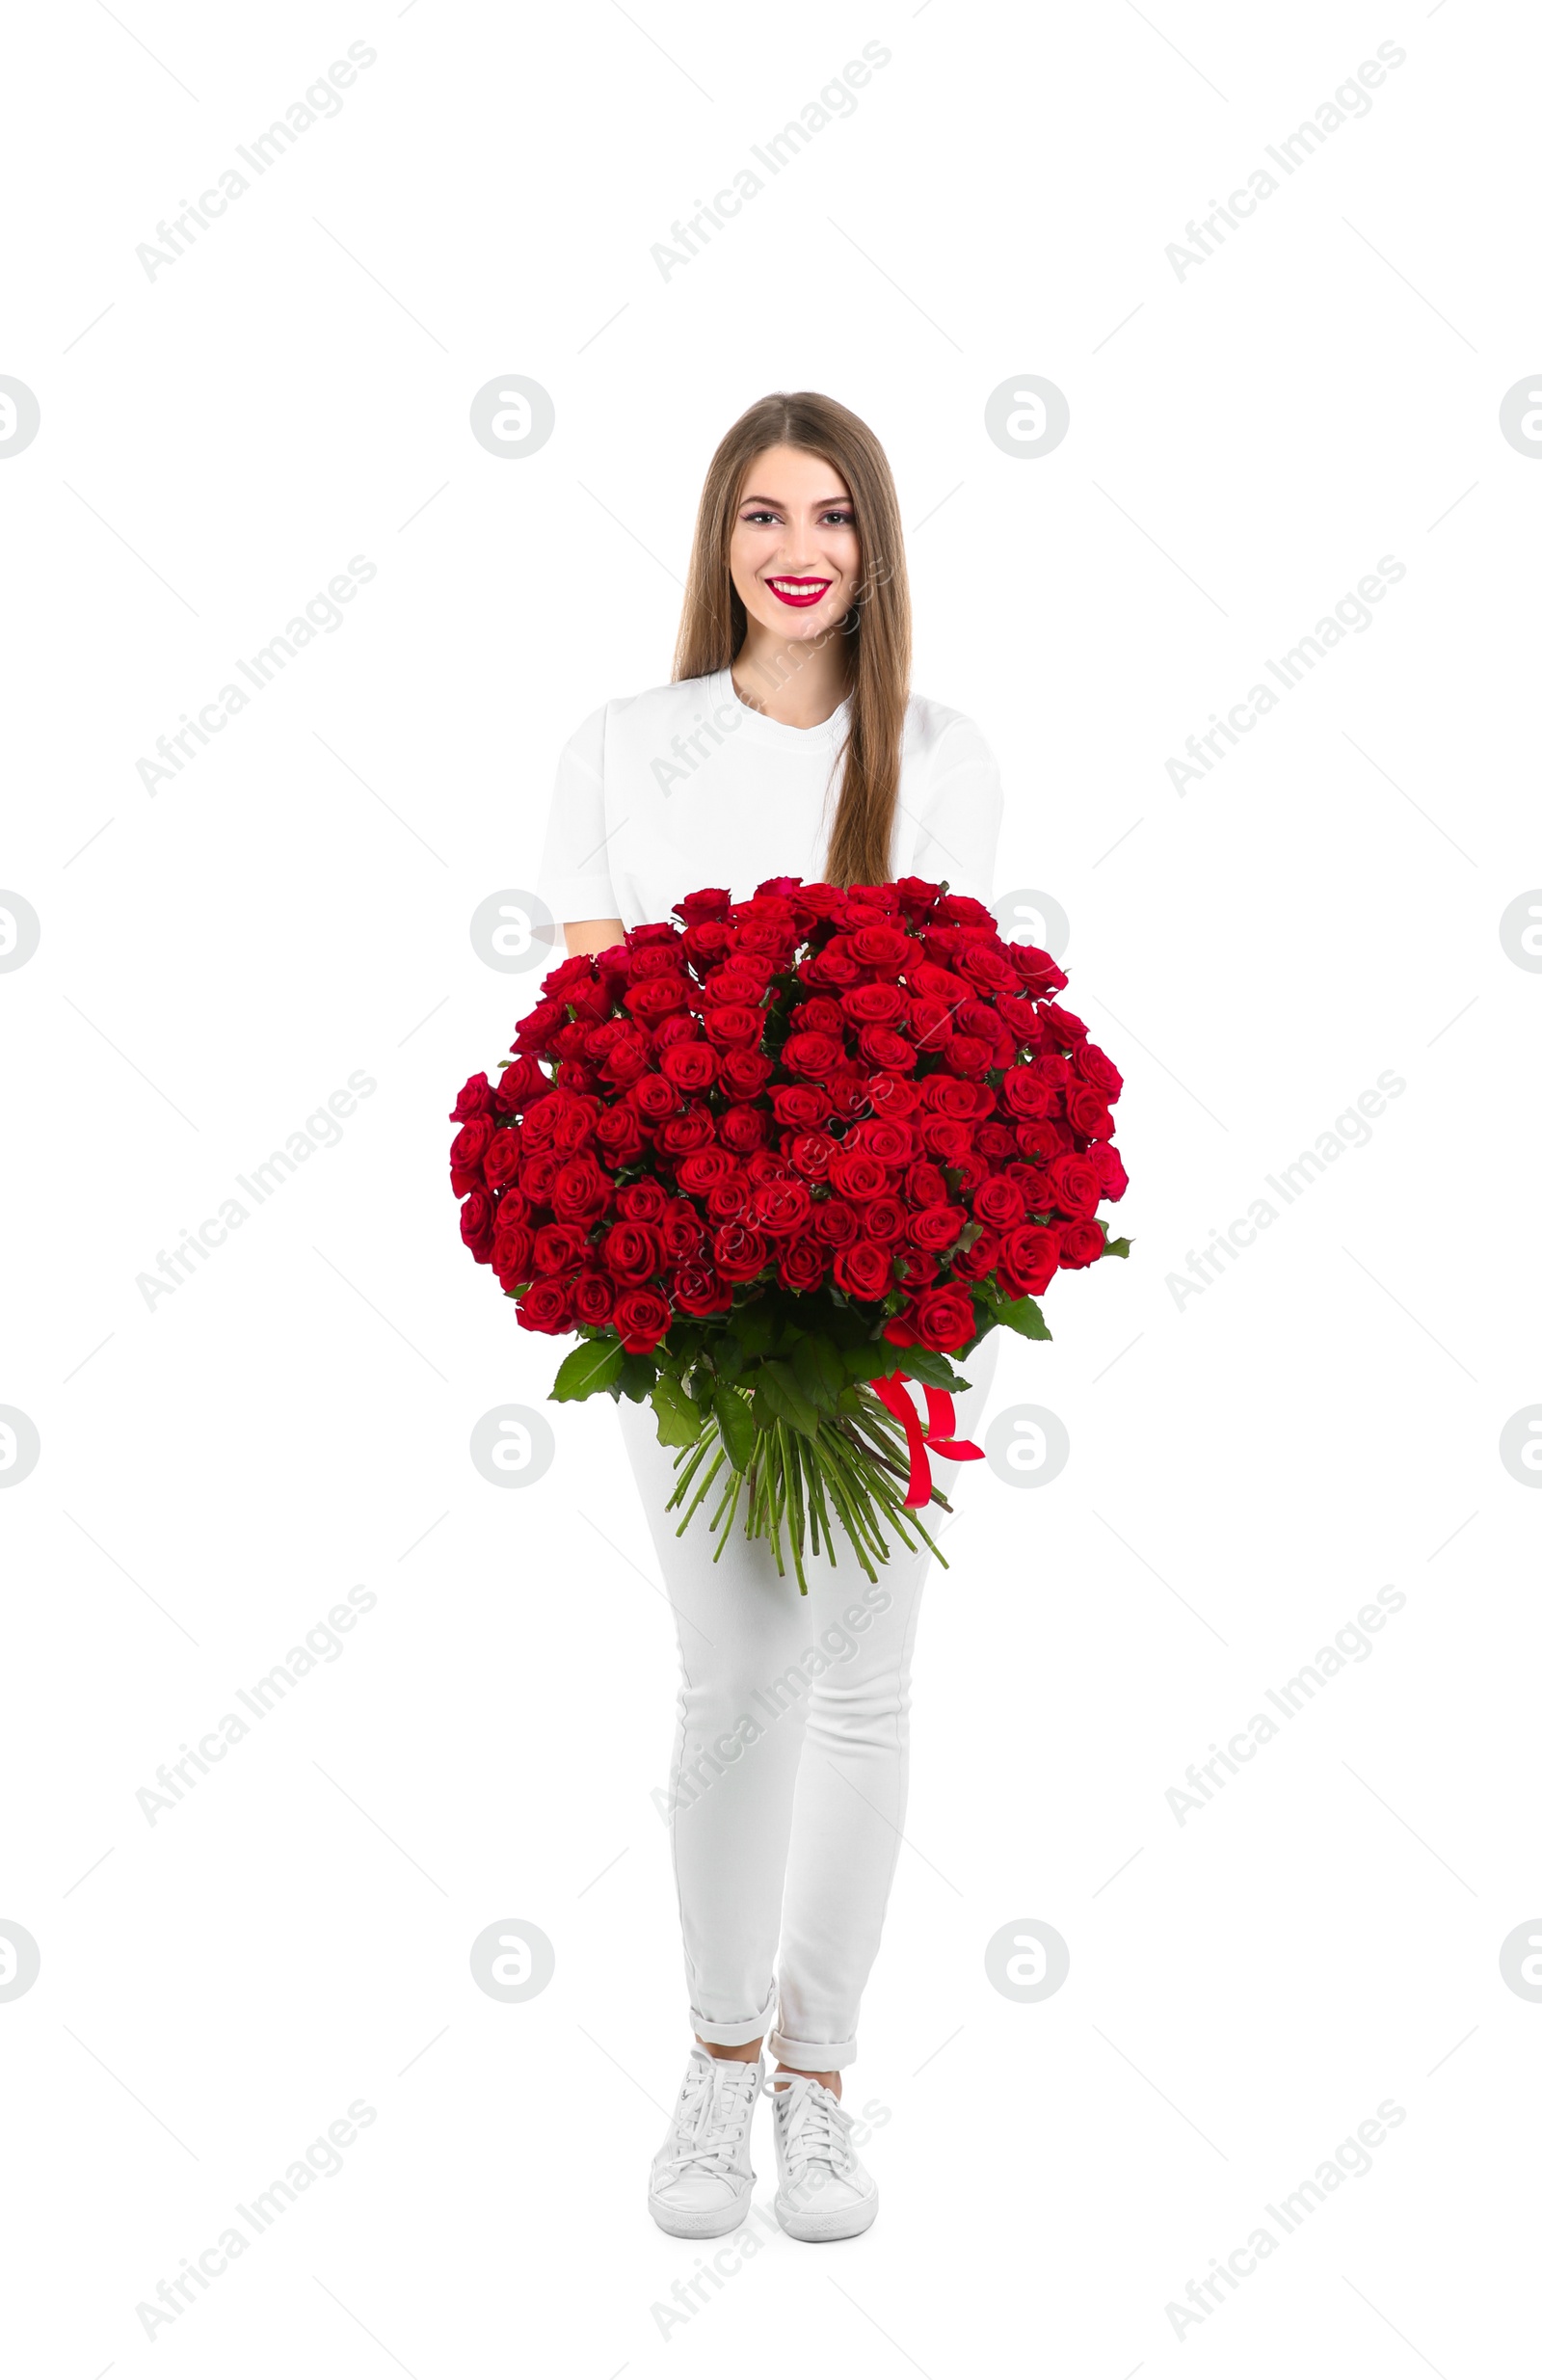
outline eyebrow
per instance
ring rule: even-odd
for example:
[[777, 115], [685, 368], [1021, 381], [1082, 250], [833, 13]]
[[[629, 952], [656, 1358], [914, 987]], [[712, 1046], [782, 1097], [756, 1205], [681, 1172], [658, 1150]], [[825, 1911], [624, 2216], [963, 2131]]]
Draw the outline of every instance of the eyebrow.
[[[750, 494], [740, 499], [741, 505], [756, 504], [781, 510], [792, 510], [783, 499]], [[844, 495], [828, 496], [814, 505], [815, 510], [829, 509], [837, 505], [851, 507], [854, 500]]]

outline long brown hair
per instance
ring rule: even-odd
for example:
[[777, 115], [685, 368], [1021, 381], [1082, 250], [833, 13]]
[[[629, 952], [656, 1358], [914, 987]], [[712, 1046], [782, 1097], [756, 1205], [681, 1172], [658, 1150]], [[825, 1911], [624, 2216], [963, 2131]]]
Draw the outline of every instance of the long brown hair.
[[827, 880], [841, 885], [881, 883], [889, 879], [911, 659], [910, 603], [898, 502], [887, 456], [871, 429], [848, 409], [816, 391], [769, 394], [748, 409], [724, 436], [710, 462], [701, 498], [674, 664], [675, 681], [712, 674], [731, 666], [747, 636], [747, 615], [730, 574], [730, 545], [750, 464], [764, 449], [783, 444], [817, 455], [841, 475], [852, 501], [861, 549], [861, 580], [851, 611], [838, 630], [847, 651], [850, 714], [839, 797], [828, 842]]

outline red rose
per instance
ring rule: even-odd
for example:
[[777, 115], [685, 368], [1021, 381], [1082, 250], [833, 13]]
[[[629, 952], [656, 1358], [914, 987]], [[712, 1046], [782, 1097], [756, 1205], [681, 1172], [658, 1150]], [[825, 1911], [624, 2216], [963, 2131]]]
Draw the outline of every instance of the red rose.
[[613, 1189], [592, 1157], [585, 1152], [562, 1164], [553, 1179], [550, 1201], [553, 1213], [559, 1222], [588, 1223], [600, 1215], [609, 1203]]
[[680, 1094], [675, 1083], [662, 1073], [645, 1072], [631, 1082], [625, 1090], [625, 1100], [645, 1124], [654, 1126], [664, 1121], [678, 1109]]
[[486, 1190], [478, 1188], [472, 1190], [461, 1208], [460, 1217], [461, 1237], [478, 1263], [490, 1263], [494, 1234], [494, 1205], [492, 1197]]
[[783, 1060], [790, 1071], [811, 1080], [826, 1079], [843, 1056], [841, 1043], [829, 1032], [811, 1030], [791, 1033], [784, 1047]]
[[692, 1095], [704, 1093], [717, 1078], [720, 1061], [717, 1053], [704, 1040], [677, 1041], [663, 1050], [659, 1061], [661, 1074], [681, 1092]]
[[774, 1062], [762, 1050], [732, 1050], [722, 1056], [719, 1080], [724, 1092], [732, 1100], [749, 1101], [758, 1097], [774, 1072]]
[[913, 1127], [903, 1119], [887, 1116], [876, 1116], [862, 1121], [848, 1134], [845, 1143], [847, 1149], [861, 1149], [888, 1168], [907, 1163], [916, 1153], [916, 1136]]
[[904, 1197], [915, 1208], [947, 1203], [948, 1191], [945, 1178], [941, 1167], [928, 1159], [919, 1159], [907, 1167], [903, 1180]]
[[687, 1199], [679, 1199], [672, 1202], [659, 1226], [666, 1260], [678, 1265], [685, 1263], [696, 1257], [703, 1245], [705, 1237], [700, 1215]]
[[647, 1070], [649, 1059], [648, 1044], [641, 1034], [632, 1033], [614, 1043], [604, 1057], [600, 1066], [601, 1077], [608, 1083], [623, 1087], [634, 1081]]
[[1063, 1214], [1074, 1218], [1089, 1217], [1096, 1211], [1101, 1188], [1096, 1170], [1083, 1156], [1064, 1154], [1052, 1159], [1049, 1170], [1057, 1209]]
[[639, 1286], [660, 1270], [662, 1258], [661, 1243], [657, 1233], [651, 1225], [623, 1218], [613, 1224], [599, 1244], [599, 1254], [607, 1270], [623, 1283]]
[[549, 1223], [541, 1226], [534, 1235], [533, 1256], [536, 1274], [549, 1276], [566, 1272], [586, 1254], [588, 1247], [588, 1233], [575, 1223]]
[[559, 1156], [549, 1153], [536, 1159], [521, 1159], [517, 1179], [519, 1190], [531, 1206], [543, 1206], [546, 1202], [551, 1183], [563, 1161]]
[[1035, 946], [1015, 944], [1008, 946], [1008, 956], [1020, 979], [1033, 998], [1040, 999], [1049, 991], [1065, 987], [1069, 980], [1049, 952]]
[[545, 1094], [550, 1087], [546, 1077], [533, 1057], [520, 1056], [504, 1064], [494, 1094], [496, 1106], [505, 1112], [517, 1111]]
[[1000, 1255], [1001, 1242], [999, 1233], [987, 1229], [981, 1231], [969, 1247], [958, 1251], [951, 1260], [951, 1272], [954, 1280], [971, 1282], [985, 1279], [995, 1271]]
[[675, 1171], [679, 1189], [693, 1195], [704, 1195], [715, 1186], [735, 1177], [739, 1169], [733, 1157], [728, 1150], [714, 1146], [691, 1152], [680, 1158]]
[[862, 1219], [865, 1235], [885, 1245], [891, 1245], [904, 1238], [909, 1218], [907, 1209], [898, 1198], [884, 1193], [865, 1204]]
[[674, 914], [681, 919], [687, 928], [698, 928], [706, 922], [720, 920], [726, 917], [731, 902], [731, 891], [723, 888], [706, 888], [688, 895], [674, 906]]
[[949, 1004], [940, 1000], [921, 998], [910, 1003], [909, 1019], [910, 1030], [918, 1049], [929, 1055], [939, 1054], [944, 1047], [954, 1029], [953, 1010]]
[[1005, 954], [987, 944], [977, 943], [964, 946], [958, 955], [958, 970], [970, 983], [990, 992], [1015, 993], [1018, 982], [1016, 971]]
[[916, 1298], [907, 1320], [920, 1344], [933, 1351], [949, 1352], [975, 1336], [976, 1321], [972, 1301], [966, 1290], [945, 1285], [925, 1290]]
[[980, 1185], [973, 1197], [972, 1210], [975, 1218], [991, 1228], [1001, 1229], [1022, 1222], [1027, 1211], [1021, 1187], [1002, 1176], [994, 1176]]
[[783, 1249], [778, 1266], [778, 1280], [784, 1288], [798, 1294], [811, 1294], [821, 1286], [825, 1276], [826, 1259], [819, 1243], [805, 1236], [791, 1242]]
[[732, 1283], [718, 1274], [709, 1262], [690, 1261], [679, 1266], [670, 1276], [670, 1292], [675, 1307], [694, 1318], [730, 1310], [732, 1302]]
[[832, 1188], [845, 1197], [861, 1200], [874, 1198], [888, 1187], [888, 1170], [877, 1158], [864, 1150], [842, 1147], [830, 1162], [829, 1178]]
[[678, 1156], [710, 1147], [715, 1139], [714, 1120], [705, 1103], [697, 1102], [684, 1111], [671, 1117], [654, 1129], [654, 1143], [657, 1150], [674, 1156]]
[[484, 1113], [466, 1122], [453, 1139], [450, 1154], [452, 1190], [459, 1197], [482, 1182], [482, 1161], [493, 1129], [491, 1118]]
[[451, 1112], [450, 1120], [460, 1122], [489, 1113], [493, 1106], [493, 1096], [485, 1071], [470, 1076], [458, 1095], [455, 1107]]
[[1075, 1071], [1081, 1079], [1101, 1093], [1108, 1104], [1113, 1104], [1124, 1087], [1124, 1079], [1116, 1065], [1100, 1047], [1087, 1040], [1077, 1044], [1072, 1055], [1072, 1064]]
[[1093, 1219], [1077, 1219], [1064, 1226], [1060, 1234], [1060, 1266], [1065, 1269], [1083, 1269], [1103, 1255], [1105, 1243], [1102, 1228]]
[[858, 1236], [860, 1225], [855, 1209], [837, 1196], [817, 1202], [813, 1210], [812, 1228], [817, 1240], [828, 1245], [844, 1246]]
[[839, 1011], [847, 1021], [856, 1026], [884, 1025], [894, 1026], [906, 1018], [909, 1004], [901, 991], [892, 983], [876, 982], [855, 987], [842, 993], [839, 1003]]
[[925, 1207], [909, 1217], [907, 1237], [917, 1248], [940, 1252], [954, 1243], [969, 1218], [967, 1212], [962, 1206], [951, 1204]]
[[1099, 1176], [1102, 1196], [1116, 1203], [1128, 1189], [1128, 1175], [1118, 1152], [1107, 1142], [1100, 1142], [1086, 1153]]
[[1024, 1157], [1030, 1162], [1046, 1161], [1061, 1154], [1065, 1144], [1052, 1122], [1047, 1118], [1019, 1126], [1016, 1135], [1018, 1146]]
[[516, 1176], [521, 1154], [521, 1129], [518, 1123], [510, 1123], [493, 1132], [483, 1162], [484, 1174], [489, 1187], [495, 1190], [502, 1190]]
[[655, 1291], [649, 1288], [634, 1288], [625, 1291], [617, 1297], [610, 1319], [624, 1348], [630, 1352], [651, 1352], [666, 1334], [672, 1319], [669, 1303]]
[[849, 937], [850, 955], [860, 966], [876, 970], [880, 975], [896, 976], [909, 961], [916, 947], [908, 934], [893, 926], [886, 924], [864, 924]]
[[651, 1026], [687, 1006], [690, 987], [682, 975], [661, 974], [640, 982], [634, 982], [624, 996], [624, 1005], [640, 1025]]
[[625, 1107], [612, 1107], [604, 1111], [596, 1127], [596, 1138], [605, 1157], [612, 1165], [621, 1166], [636, 1156], [642, 1149], [643, 1136], [635, 1110]]
[[902, 1276], [906, 1287], [912, 1289], [931, 1284], [938, 1279], [941, 1270], [941, 1259], [934, 1252], [918, 1251], [908, 1245], [896, 1258], [896, 1276]]
[[811, 1211], [811, 1203], [806, 1187], [799, 1181], [768, 1182], [756, 1190], [749, 1203], [745, 1219], [755, 1228], [780, 1240], [801, 1231], [807, 1226]]
[[930, 1155], [944, 1166], [958, 1166], [969, 1154], [971, 1146], [970, 1127], [966, 1123], [950, 1121], [943, 1117], [931, 1116], [921, 1125], [920, 1134], [923, 1144]]
[[715, 1225], [741, 1220], [750, 1197], [751, 1186], [745, 1174], [737, 1173], [732, 1177], [713, 1185], [706, 1194], [706, 1207], [709, 1219]]
[[1071, 1012], [1049, 1003], [1038, 1011], [1042, 1021], [1055, 1042], [1062, 1048], [1069, 1049], [1086, 1038], [1088, 1030], [1083, 1021]]
[[720, 1137], [725, 1147], [740, 1155], [746, 1155], [764, 1145], [769, 1134], [769, 1121], [763, 1110], [751, 1106], [735, 1106], [725, 1110], [719, 1118], [718, 1127]]
[[763, 1010], [741, 1004], [725, 1004], [707, 1008], [703, 1017], [704, 1030], [713, 1045], [723, 1050], [752, 1051], [760, 1039], [765, 1019]]
[[1041, 1295], [1048, 1286], [1059, 1263], [1059, 1233], [1050, 1226], [1025, 1225], [1011, 1231], [1004, 1242], [997, 1269], [999, 1276], [1013, 1297]]
[[858, 1046], [862, 1056], [872, 1067], [891, 1072], [908, 1071], [917, 1064], [917, 1051], [910, 1041], [888, 1026], [868, 1026], [862, 1029], [858, 1037]]
[[722, 1226], [714, 1235], [712, 1251], [714, 1265], [727, 1280], [736, 1283], [751, 1280], [763, 1270], [770, 1260], [770, 1246], [760, 1233], [736, 1222]]
[[1114, 1119], [1101, 1092], [1088, 1083], [1077, 1081], [1066, 1086], [1065, 1109], [1067, 1119], [1077, 1133], [1092, 1140], [1104, 1140], [1112, 1137], [1115, 1128]]
[[571, 1328], [571, 1293], [566, 1282], [547, 1280], [537, 1282], [521, 1294], [516, 1303], [516, 1319], [521, 1326], [531, 1330], [552, 1335], [562, 1334]]
[[620, 1216], [630, 1221], [646, 1223], [659, 1223], [671, 1203], [662, 1185], [653, 1179], [645, 1179], [629, 1185], [617, 1193], [617, 1208]]
[[784, 1136], [783, 1148], [797, 1171], [809, 1180], [823, 1181], [827, 1176], [830, 1163], [840, 1145], [825, 1133], [816, 1131]]
[[945, 1074], [934, 1074], [926, 1079], [921, 1090], [922, 1105], [926, 1110], [949, 1121], [970, 1121], [981, 1110], [977, 1086]]
[[771, 1093], [772, 1111], [779, 1125], [798, 1131], [813, 1131], [824, 1123], [830, 1111], [830, 1103], [825, 1093], [811, 1083], [778, 1085]]
[[614, 1286], [604, 1273], [593, 1269], [587, 1269], [578, 1274], [572, 1287], [572, 1303], [573, 1319], [577, 1323], [597, 1327], [610, 1321], [615, 1297]]
[[973, 1079], [984, 1075], [993, 1062], [993, 1053], [989, 1042], [974, 1035], [955, 1031], [942, 1052], [943, 1063], [958, 1076]]
[[867, 1088], [870, 1105], [875, 1114], [896, 1120], [911, 1116], [921, 1104], [921, 1092], [915, 1081], [906, 1076], [881, 1073], [870, 1078]]
[[889, 1249], [866, 1238], [859, 1238], [837, 1251], [834, 1261], [833, 1275], [837, 1285], [850, 1297], [864, 1300], [874, 1300], [882, 1297], [890, 1288], [891, 1280], [891, 1257]]
[[533, 1235], [523, 1223], [506, 1220], [500, 1213], [493, 1238], [491, 1255], [492, 1266], [504, 1287], [518, 1286], [531, 1279], [533, 1272]]

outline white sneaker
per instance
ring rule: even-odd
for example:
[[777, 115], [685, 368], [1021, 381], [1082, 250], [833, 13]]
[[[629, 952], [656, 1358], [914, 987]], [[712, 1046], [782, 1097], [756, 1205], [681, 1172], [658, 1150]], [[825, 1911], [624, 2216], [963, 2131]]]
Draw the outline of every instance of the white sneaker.
[[667, 2140], [654, 2158], [651, 2177], [648, 2208], [665, 2233], [683, 2237], [712, 2237], [733, 2231], [748, 2218], [755, 2179], [750, 2153], [751, 2121], [765, 2074], [765, 2063], [716, 2059], [699, 2046], [693, 2049]]
[[872, 2225], [878, 2210], [878, 2190], [850, 2145], [854, 2121], [832, 2092], [809, 2076], [792, 2076], [782, 2089], [780, 2076], [768, 2078], [764, 2088], [774, 2106], [779, 2186], [774, 2203], [778, 2223], [790, 2237], [811, 2243], [857, 2236]]

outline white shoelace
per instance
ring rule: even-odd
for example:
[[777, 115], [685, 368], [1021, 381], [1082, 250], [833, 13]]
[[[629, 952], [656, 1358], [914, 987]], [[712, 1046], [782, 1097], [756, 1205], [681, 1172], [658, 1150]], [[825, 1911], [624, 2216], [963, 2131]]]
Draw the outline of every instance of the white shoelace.
[[796, 2079], [784, 2089], [773, 2089], [773, 2077], [768, 2076], [763, 2087], [777, 2106], [789, 2174], [801, 2180], [811, 2167], [826, 2169], [837, 2180], [852, 2177], [855, 2159], [850, 2137], [855, 2120], [828, 2089], [811, 2081]]
[[754, 2068], [742, 2062], [694, 2058], [674, 2115], [674, 2134], [660, 2160], [660, 2178], [678, 2179], [692, 2171], [717, 2175], [733, 2172], [733, 2153], [743, 2137], [756, 2094], [745, 2087], [754, 2079]]

